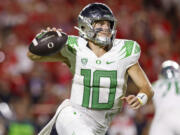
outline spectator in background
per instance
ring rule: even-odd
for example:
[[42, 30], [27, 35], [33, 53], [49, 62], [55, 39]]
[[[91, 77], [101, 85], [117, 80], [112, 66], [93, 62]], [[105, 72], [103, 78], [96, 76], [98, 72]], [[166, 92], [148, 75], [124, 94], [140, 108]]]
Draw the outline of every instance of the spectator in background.
[[155, 109], [155, 115], [151, 126], [150, 135], [179, 135], [180, 133], [180, 118], [179, 113], [180, 115], [180, 109], [179, 105], [180, 101], [180, 68], [178, 64], [174, 61], [170, 60], [166, 61], [165, 60], [162, 64], [161, 70], [159, 78], [154, 84], [155, 96], [153, 97], [153, 101]]
[[32, 114], [30, 103], [30, 98], [28, 97], [24, 98], [20, 98], [16, 97], [12, 99], [11, 103], [12, 105], [13, 117], [10, 121], [8, 125], [7, 135], [35, 135], [37, 131], [36, 130], [35, 125], [33, 125], [32, 121], [31, 112]]
[[5, 130], [6, 132], [5, 127], [5, 123], [3, 119], [2, 119], [0, 115], [0, 135], [5, 135]]
[[134, 121], [134, 117], [135, 117], [134, 115], [136, 114], [134, 110], [130, 109], [127, 105], [125, 105], [122, 111], [115, 117], [114, 117], [110, 127], [108, 131], [108, 135], [138, 135], [137, 129]]

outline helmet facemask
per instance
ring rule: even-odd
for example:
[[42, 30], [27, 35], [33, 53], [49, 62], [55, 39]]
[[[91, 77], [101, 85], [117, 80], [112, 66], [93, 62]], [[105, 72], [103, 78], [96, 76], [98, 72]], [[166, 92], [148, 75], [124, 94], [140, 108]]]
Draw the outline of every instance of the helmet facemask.
[[[94, 12], [92, 7], [92, 12], [88, 11], [87, 12], [85, 15], [83, 13], [87, 11], [85, 10], [90, 10], [87, 8], [90, 8], [92, 4], [91, 4], [87, 6], [83, 9], [78, 17], [78, 27], [74, 27], [79, 30], [79, 35], [84, 38], [91, 41], [100, 46], [105, 46], [112, 45], [114, 39], [116, 34], [116, 20], [113, 15], [111, 10], [103, 4], [101, 4], [95, 3], [94, 5], [98, 7], [99, 6], [105, 6], [105, 11], [101, 11], [102, 9], [100, 8], [99, 10], [95, 9], [94, 8]], [[110, 23], [110, 37], [98, 36], [98, 32], [102, 31], [102, 29], [94, 29], [94, 28], [93, 24], [97, 21], [109, 21]]]

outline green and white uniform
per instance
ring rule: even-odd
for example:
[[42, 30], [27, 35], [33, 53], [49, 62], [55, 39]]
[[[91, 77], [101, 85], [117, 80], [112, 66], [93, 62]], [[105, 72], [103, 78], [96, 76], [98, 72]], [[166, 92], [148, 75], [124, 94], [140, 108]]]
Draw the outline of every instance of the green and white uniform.
[[[140, 56], [140, 48], [137, 42], [130, 40], [115, 39], [112, 48], [102, 56], [98, 57], [94, 54], [92, 50], [87, 47], [87, 41], [82, 38], [74, 36], [69, 36], [68, 38], [67, 45], [61, 50], [61, 54], [68, 59], [68, 61], [70, 64], [70, 69], [73, 75], [74, 75], [73, 80], [70, 99], [71, 107], [77, 111], [84, 115], [84, 114], [93, 119], [99, 126], [96, 125], [96, 131], [92, 131], [94, 135], [99, 135], [98, 130], [104, 129], [101, 133], [104, 134], [108, 126], [111, 121], [112, 116], [120, 110], [122, 106], [122, 102], [120, 98], [125, 95], [126, 91], [127, 79], [128, 75], [127, 74], [127, 69], [131, 66], [137, 63]], [[61, 116], [61, 112], [56, 123], [62, 123]], [[72, 133], [61, 133], [64, 135], [72, 135]], [[74, 134], [81, 135], [74, 130]], [[57, 130], [60, 127], [56, 124]], [[69, 130], [68, 126], [66, 130]]]
[[180, 76], [179, 78], [167, 79], [160, 79], [153, 84], [153, 90], [155, 90], [155, 94], [153, 98], [153, 102], [155, 107], [155, 115], [152, 124], [150, 132], [150, 135], [161, 135], [159, 134], [166, 135], [175, 135], [175, 134], [179, 135], [180, 133]]

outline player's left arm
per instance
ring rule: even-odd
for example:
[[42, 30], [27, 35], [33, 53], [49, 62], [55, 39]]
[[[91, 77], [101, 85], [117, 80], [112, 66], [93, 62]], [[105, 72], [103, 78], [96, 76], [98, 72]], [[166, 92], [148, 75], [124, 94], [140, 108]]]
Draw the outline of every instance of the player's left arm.
[[154, 92], [153, 92], [151, 84], [148, 79], [146, 75], [140, 66], [139, 63], [134, 64], [133, 66], [129, 67], [128, 71], [127, 71], [129, 75], [132, 79], [133, 81], [139, 89], [139, 94], [138, 92], [137, 96], [133, 95], [130, 95], [126, 97], [123, 97], [122, 99], [127, 101], [127, 102], [133, 109], [137, 109], [151, 100], [154, 94]]

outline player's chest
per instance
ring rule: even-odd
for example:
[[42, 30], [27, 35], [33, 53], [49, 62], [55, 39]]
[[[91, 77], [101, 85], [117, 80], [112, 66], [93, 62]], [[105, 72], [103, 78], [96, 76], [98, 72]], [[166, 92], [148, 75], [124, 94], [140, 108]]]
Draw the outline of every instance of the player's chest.
[[124, 61], [120, 59], [119, 54], [113, 51], [112, 52], [108, 52], [101, 56], [102, 57], [98, 57], [91, 51], [87, 51], [87, 50], [85, 51], [81, 51], [77, 52], [76, 59], [76, 67], [79, 69], [83, 69], [100, 70], [116, 70], [120, 71], [124, 69], [125, 65]]
[[126, 69], [122, 60], [119, 59], [118, 55], [116, 55], [116, 53], [111, 54], [106, 54], [100, 57], [98, 57], [91, 53], [86, 53], [82, 52], [84, 53], [77, 53], [76, 57], [75, 76], [77, 77], [84, 76], [85, 81], [90, 80], [87, 78], [91, 77], [96, 80], [96, 79], [104, 83], [104, 85], [107, 84], [109, 84], [108, 81], [116, 80], [124, 77], [125, 73], [126, 73]]
[[83, 68], [88, 69], [88, 68], [98, 70], [117, 70], [119, 66], [119, 62], [121, 62], [116, 58], [110, 55], [106, 56], [106, 54], [102, 55], [101, 57], [97, 57], [95, 54], [91, 53], [87, 53], [89, 52], [85, 53], [81, 53], [76, 56], [76, 61], [77, 65], [79, 68]]

